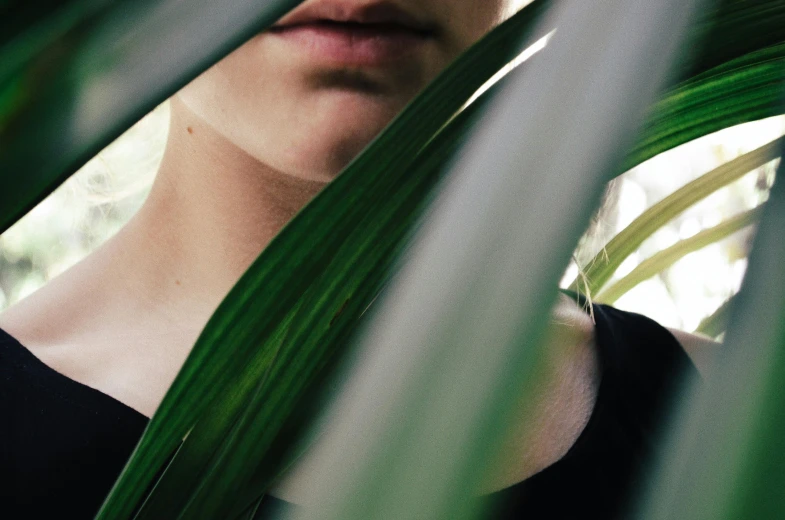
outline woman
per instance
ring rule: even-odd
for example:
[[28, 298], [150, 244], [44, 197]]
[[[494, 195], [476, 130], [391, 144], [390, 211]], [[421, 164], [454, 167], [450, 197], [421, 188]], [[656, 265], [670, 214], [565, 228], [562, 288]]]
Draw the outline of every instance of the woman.
[[[0, 427], [6, 492], [27, 518], [88, 518], [95, 513], [207, 320], [227, 292], [283, 225], [349, 162], [432, 78], [463, 50], [520, 6], [516, 0], [308, 0], [263, 34], [258, 35], [188, 85], [172, 99], [172, 122], [165, 155], [147, 202], [124, 229], [91, 256], [0, 317], [0, 392], [7, 395], [0, 406], [10, 420]], [[663, 405], [679, 373], [695, 370], [672, 334], [645, 318], [598, 306], [596, 324], [566, 297], [557, 307], [548, 347], [550, 376], [539, 392], [534, 415], [522, 419], [504, 447], [505, 461], [483, 486], [506, 516], [547, 514], [551, 517], [568, 517], [579, 511], [591, 518], [605, 518], [619, 513], [641, 465], [653, 449]], [[318, 462], [306, 460], [277, 483], [267, 507], [287, 501], [308, 506], [310, 484], [319, 476]], [[695, 340], [684, 334], [683, 345], [691, 349]], [[573, 500], [556, 500], [563, 493]]]

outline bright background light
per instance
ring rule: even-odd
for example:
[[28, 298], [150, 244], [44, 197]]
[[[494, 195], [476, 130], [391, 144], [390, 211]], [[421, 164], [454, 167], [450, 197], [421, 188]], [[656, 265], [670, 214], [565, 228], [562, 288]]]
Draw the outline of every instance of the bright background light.
[[[775, 117], [726, 129], [663, 153], [620, 176], [611, 189], [611, 198], [585, 239], [586, 244], [576, 255], [583, 265], [599, 251], [603, 245], [644, 211], [681, 187], [722, 164], [759, 147], [785, 134], [785, 117]], [[685, 256], [670, 268], [640, 284], [616, 301], [614, 306], [646, 315], [669, 327], [693, 331], [704, 318], [710, 315], [739, 289], [746, 267], [746, 258], [754, 229], [748, 227], [722, 241]], [[746, 210], [756, 207], [766, 200], [774, 175], [776, 162], [772, 162], [748, 174], [697, 203], [659, 230], [619, 267], [610, 283], [614, 282], [630, 272], [641, 262], [659, 251]], [[563, 281], [565, 287], [574, 279], [578, 271], [574, 263], [567, 271]]]

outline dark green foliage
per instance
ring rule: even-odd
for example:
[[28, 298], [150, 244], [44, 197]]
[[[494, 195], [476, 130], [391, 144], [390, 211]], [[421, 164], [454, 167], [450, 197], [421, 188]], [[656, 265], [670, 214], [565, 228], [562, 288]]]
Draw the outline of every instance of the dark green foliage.
[[[520, 52], [522, 43], [544, 36], [533, 28], [551, 1], [537, 0], [468, 51], [423, 93], [352, 164], [281, 232], [233, 289], [207, 325], [100, 514], [101, 519], [150, 518], [231, 518], [250, 507], [289, 458], [291, 446], [278, 432], [300, 431], [302, 398], [347, 346], [360, 318], [388, 278], [392, 266], [474, 118], [475, 107], [452, 119], [480, 86]], [[260, 7], [247, 2], [181, 1], [71, 1], [52, 11], [8, 3], [0, 4], [0, 27], [13, 27], [0, 42], [0, 231], [9, 226], [136, 119], [298, 2], [273, 0]], [[705, 15], [692, 31], [692, 45], [699, 53], [681, 68], [674, 85], [651, 110], [641, 138], [627, 157], [626, 168], [684, 142], [728, 126], [783, 112], [777, 100], [785, 82], [785, 1], [726, 0]], [[155, 476], [174, 452], [175, 456], [156, 486]], [[227, 25], [214, 24], [219, 2]], [[172, 41], [171, 33], [187, 35]]]

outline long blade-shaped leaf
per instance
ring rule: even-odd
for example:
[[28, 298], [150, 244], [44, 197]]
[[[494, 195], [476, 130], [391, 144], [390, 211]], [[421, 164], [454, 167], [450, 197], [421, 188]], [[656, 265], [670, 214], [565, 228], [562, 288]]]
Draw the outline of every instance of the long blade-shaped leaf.
[[[196, 474], [192, 471], [193, 467], [189, 464], [183, 464], [180, 473], [183, 475], [178, 474], [178, 472], [171, 472], [171, 479], [174, 481], [183, 482], [188, 474], [194, 475]], [[221, 432], [225, 432], [225, 426], [221, 429], [215, 429], [211, 426], [206, 429], [212, 429], [212, 434], [217, 438], [222, 438], [223, 436]], [[211, 477], [220, 482], [228, 482], [232, 479], [227, 478], [225, 473], [222, 477], [220, 472]], [[224, 423], [231, 417], [235, 415], [231, 413], [224, 413], [225, 418]], [[204, 489], [210, 489], [214, 487], [220, 487], [220, 485], [209, 486], [205, 484], [201, 487]], [[275, 430], [267, 423], [266, 432]], [[250, 412], [246, 410], [244, 413], [245, 417], [252, 416]], [[259, 450], [264, 444], [260, 442], [255, 445]], [[179, 458], [186, 454], [182, 451], [177, 453]], [[221, 406], [221, 412], [225, 412], [226, 406]], [[219, 416], [223, 415], [217, 411], [215, 415]], [[169, 496], [169, 493], [162, 493], [163, 496]], [[204, 445], [210, 445], [205, 439]], [[228, 463], [225, 463], [224, 468], [228, 467]], [[293, 341], [290, 337], [287, 341]], [[250, 437], [251, 439], [255, 439], [257, 437]], [[266, 424], [260, 421], [259, 424]], [[228, 472], [234, 474], [237, 472]], [[712, 49], [711, 45], [708, 49]], [[223, 471], [225, 472], [228, 470], [224, 469]], [[200, 510], [203, 506], [199, 506]], [[202, 492], [203, 496], [206, 493]], [[250, 440], [245, 442], [251, 442]]]
[[684, 80], [705, 73], [718, 66], [755, 51], [783, 42], [782, 28], [785, 27], [785, 4], [780, 0], [758, 0], [751, 2], [747, 0], [719, 0], [701, 12], [690, 34], [690, 45], [697, 46], [697, 55], [689, 60], [678, 78]]
[[[396, 255], [394, 251], [402, 246], [434, 184], [440, 177], [462, 135], [468, 131], [471, 116], [479, 108], [475, 106], [460, 115], [430, 143], [410, 169], [409, 177], [396, 192], [389, 192], [375, 201], [376, 217], [360, 222], [348, 236], [333, 260], [302, 298], [307, 304], [294, 309], [293, 320], [287, 320], [273, 349], [268, 349], [269, 340], [260, 348], [257, 357], [264, 359], [264, 350], [274, 350], [274, 358], [247, 368], [236, 377], [236, 385], [254, 390], [245, 395], [233, 391], [232, 400], [220, 400], [205, 413], [206, 417], [197, 424], [163, 476], [140, 518], [159, 518], [163, 515], [190, 518], [197, 510], [201, 516], [226, 517], [219, 509], [237, 509], [237, 496], [228, 491], [248, 487], [250, 496], [258, 496], [280, 470], [281, 454], [269, 452], [270, 446], [285, 423], [290, 409], [303, 393], [320, 369], [338, 350], [346, 347], [346, 337], [385, 281]], [[237, 409], [227, 410], [227, 405], [239, 404]], [[189, 497], [188, 508], [179, 513]], [[248, 464], [249, 460], [258, 461], [258, 466]]]
[[340, 468], [342, 484], [326, 483], [325, 497], [335, 495], [327, 510], [303, 512], [303, 517], [341, 519], [464, 518], [471, 505], [471, 493], [518, 390], [527, 385], [537, 364], [539, 343], [555, 293], [553, 289], [581, 230], [583, 220], [599, 200], [603, 180], [622, 158], [618, 148], [633, 144], [628, 139], [660, 81], [694, 4], [685, 2], [609, 1], [594, 4], [577, 0], [560, 3], [559, 31], [540, 61], [535, 61], [520, 79], [509, 84], [505, 95], [488, 114], [462, 161], [451, 175], [448, 186], [414, 248], [412, 257], [366, 340], [373, 343], [373, 355], [352, 394], [368, 396], [346, 419], [359, 433], [349, 436], [331, 467]]
[[4, 230], [125, 129], [216, 61], [276, 20], [303, 0], [265, 0], [257, 3], [240, 0], [189, 0], [153, 0], [142, 2], [127, 0], [72, 0], [64, 3], [50, 17], [42, 18], [27, 32], [0, 47], [0, 92], [8, 92], [8, 98], [0, 106], [0, 209], [0, 232]]
[[717, 242], [757, 222], [760, 215], [759, 207], [755, 209], [743, 212], [713, 227], [703, 230], [691, 237], [680, 241], [645, 260], [632, 270], [628, 275], [609, 286], [597, 295], [596, 300], [602, 303], [612, 304], [620, 297], [640, 283], [663, 271], [685, 256]]
[[[219, 3], [160, 0], [140, 4], [126, 0], [71, 0], [58, 3], [58, 9], [42, 17], [40, 6], [4, 11], [3, 21], [11, 30], [0, 32], [10, 40], [0, 43], [0, 160], [4, 167], [0, 172], [0, 208], [0, 231], [4, 230], [119, 133], [204, 68], [266, 24], [255, 16], [258, 6], [234, 0]], [[783, 41], [785, 6], [780, 0], [723, 0], [717, 8], [706, 12], [692, 31], [693, 46], [699, 49], [697, 57], [681, 73], [681, 79], [711, 74], [711, 68]], [[765, 116], [768, 103], [762, 101], [739, 112], [734, 117], [747, 120]], [[270, 0], [280, 14], [297, 1]], [[217, 14], [222, 23], [214, 23]]]
[[781, 518], [785, 510], [785, 495], [781, 492], [785, 477], [785, 404], [782, 397], [782, 382], [785, 377], [785, 276], [783, 270], [785, 243], [782, 239], [782, 230], [785, 225], [785, 182], [783, 162], [763, 214], [742, 288], [736, 299], [723, 348], [697, 399], [690, 400], [680, 415], [679, 426], [672, 433], [672, 445], [659, 474], [650, 489], [648, 500], [638, 516], [646, 519], [715, 520], [758, 518]]
[[[279, 327], [276, 332], [270, 333], [267, 337], [267, 342], [273, 345], [278, 345], [277, 341], [282, 341], [280, 339], [285, 332], [285, 329]], [[220, 427], [225, 429], [227, 424], [232, 424], [235, 416], [233, 412], [230, 412], [223, 415], [223, 426]], [[331, 301], [332, 307], [333, 312], [337, 312], [345, 300], [339, 299], [335, 301]], [[185, 463], [179, 471], [182, 473], [187, 473], [189, 469], [192, 469], [193, 467]], [[215, 429], [211, 432], [214, 438], [222, 438], [218, 431], [226, 431], [224, 430]], [[216, 405], [214, 410], [219, 410], [223, 412], [231, 409], [230, 408]], [[272, 424], [268, 423], [266, 424], [268, 431], [275, 431], [276, 427]], [[239, 403], [239, 401], [235, 401], [236, 410], [240, 410], [243, 408]], [[262, 363], [257, 365], [252, 365], [259, 367], [260, 371], [265, 365]], [[177, 475], [177, 471], [172, 471], [171, 475]], [[219, 393], [218, 388], [214, 386], [213, 388], [216, 388], [216, 394]], [[208, 455], [202, 451], [202, 455], [206, 457]], [[220, 413], [216, 412], [216, 415], [220, 417]], [[152, 508], [148, 511], [153, 511], [156, 509]], [[250, 333], [247, 337], [253, 337]], [[162, 496], [169, 496], [166, 494], [162, 494]], [[257, 343], [256, 348], [260, 347]], [[250, 327], [250, 324], [244, 325]], [[205, 446], [210, 443], [204, 443]], [[213, 428], [211, 426], [205, 428]], [[263, 425], [265, 423], [258, 423]], [[231, 404], [229, 403], [223, 403], [226, 404]], [[170, 506], [172, 503], [170, 501]], [[211, 418], [212, 421], [212, 415]]]
[[782, 42], [744, 56], [692, 79], [683, 82], [652, 108], [643, 134], [637, 145], [628, 156], [621, 173], [662, 152], [692, 140], [727, 127], [780, 114], [783, 110], [780, 101], [781, 87], [785, 80], [785, 29], [776, 33]]
[[[132, 2], [97, 2], [111, 7], [106, 12], [96, 11], [73, 26], [78, 28], [79, 38], [73, 41], [74, 31], [64, 31], [66, 55], [57, 70], [45, 70], [42, 76], [14, 77], [7, 83], [0, 84], [0, 100], [12, 100], [0, 107], [0, 114], [10, 114], [2, 107], [7, 107], [16, 114], [14, 131], [3, 134], [12, 138], [0, 140], [0, 159], [3, 163], [0, 178], [3, 188], [0, 192], [0, 205], [3, 209], [0, 219], [0, 230], [8, 226], [25, 208], [29, 208], [55, 186], [83, 160], [96, 151], [123, 127], [126, 122], [134, 119], [156, 104], [201, 69], [244, 39], [241, 33], [249, 34], [265, 25], [261, 19], [246, 16], [229, 31], [211, 22], [209, 17], [210, 9], [229, 9], [236, 4], [232, 2], [201, 4], [172, 2], [146, 2], [144, 7], [135, 8]], [[315, 210], [308, 209], [306, 215], [300, 218], [300, 224], [289, 231], [289, 250], [283, 247], [265, 258], [271, 264], [256, 272], [278, 272], [285, 275], [291, 270], [294, 282], [289, 286], [294, 295], [285, 300], [293, 303], [282, 310], [275, 309], [269, 320], [254, 319], [253, 311], [263, 312], [267, 307], [253, 304], [258, 294], [271, 297], [270, 287], [282, 290], [282, 285], [260, 283], [260, 278], [249, 277], [241, 283], [249, 283], [244, 289], [234, 292], [234, 305], [229, 305], [225, 315], [211, 322], [205, 335], [217, 350], [223, 350], [223, 355], [232, 356], [236, 351], [226, 347], [238, 343], [249, 349], [257, 348], [262, 342], [280, 340], [285, 331], [287, 316], [293, 318], [312, 277], [316, 278], [322, 271], [312, 267], [328, 260], [330, 251], [338, 247], [324, 237], [333, 233], [329, 223], [316, 230], [313, 235], [302, 234], [302, 230], [317, 222], [328, 221], [329, 214], [324, 208], [334, 209], [344, 204], [354, 204], [368, 192], [369, 185], [362, 182], [351, 184], [346, 183], [326, 197], [325, 206], [315, 205]], [[516, 54], [520, 28], [508, 23], [504, 30], [495, 32], [497, 51], [475, 54], [474, 70], [453, 76], [452, 83], [444, 82], [441, 87], [433, 92], [427, 103], [435, 105], [434, 112], [419, 112], [415, 109], [409, 116], [409, 125], [386, 141], [380, 140], [390, 146], [413, 130], [417, 135], [406, 142], [411, 143], [423, 138], [428, 133], [419, 123], [419, 119], [429, 122], [443, 121], [440, 117], [456, 109], [450, 105], [464, 94], [462, 87], [474, 77], [482, 77], [486, 70], [494, 72]], [[200, 414], [195, 412], [203, 403], [198, 402], [206, 396], [195, 390], [199, 383], [191, 382], [194, 386], [193, 396], [165, 402], [182, 407], [183, 416], [191, 418], [182, 421], [172, 420], [168, 422], [172, 429], [161, 435], [156, 454], [137, 467], [147, 471], [154, 471], [177, 445]], [[79, 137], [78, 142], [74, 142], [68, 130], [75, 121], [93, 122], [86, 113], [77, 111], [69, 101], [78, 97], [88, 86], [100, 84], [105, 88], [110, 88], [104, 83], [109, 79], [113, 83], [146, 94], [132, 97], [123, 89], [107, 90], [115, 97], [97, 115], [101, 121]], [[95, 57], [114, 56], [116, 47], [102, 45], [101, 34], [117, 39], [118, 33], [106, 30], [111, 26], [122, 27], [123, 34], [139, 30], [143, 37], [136, 39], [125, 39], [129, 44], [124, 58], [131, 58], [132, 63], [144, 68], [147, 59], [151, 56], [167, 70], [165, 75], [136, 74], [125, 60], [110, 60], [108, 69], [97, 70], [91, 63], [102, 62]], [[184, 49], [189, 56], [176, 67], [172, 67], [158, 54], [146, 52], [147, 45], [158, 43], [155, 35], [171, 31], [173, 22], [191, 28], [178, 32], [182, 36], [199, 34], [198, 48], [191, 39], [187, 45], [169, 45], [168, 49]], [[718, 14], [714, 12], [706, 18], [733, 22], [724, 26], [726, 34], [738, 26], [747, 30], [765, 19], [752, 17], [727, 17], [735, 10], [725, 9]], [[382, 176], [391, 168], [406, 169], [406, 161], [387, 164], [389, 155], [371, 155], [369, 160], [360, 163], [367, 167], [377, 162], [386, 166], [376, 171]], [[742, 117], [751, 117], [771, 108], [771, 98], [764, 95], [753, 99]], [[21, 106], [17, 96], [25, 90], [20, 88], [20, 78], [35, 86], [46, 86], [40, 98], [27, 97]], [[707, 45], [698, 64], [704, 63], [703, 69], [693, 67], [695, 71], [704, 70], [712, 55], [719, 56], [716, 38]], [[166, 27], [162, 28], [161, 23], [154, 20], [148, 25], [135, 26], [139, 20], [150, 20], [148, 8], [153, 4], [161, 6], [162, 10], [154, 14], [165, 21]], [[326, 253], [311, 263], [306, 250], [314, 245], [327, 244]], [[749, 48], [749, 40], [733, 45], [726, 45], [732, 51], [721, 56], [740, 56]], [[137, 487], [128, 479], [124, 485], [135, 493], [142, 493], [148, 480], [136, 480]], [[293, 246], [291, 240], [311, 235], [315, 239], [301, 250]], [[372, 209], [361, 217], [358, 213], [344, 215], [347, 227], [373, 213]], [[748, 2], [725, 1], [723, 5], [752, 9]], [[340, 310], [341, 302], [332, 302], [332, 309], [345, 317], [357, 316]], [[183, 17], [176, 14], [182, 10], [201, 13], [199, 17]], [[417, 146], [401, 147], [402, 154], [416, 155]], [[209, 25], [210, 32], [191, 30], [201, 22]], [[188, 384], [183, 384], [174, 392], [182, 397], [188, 392]], [[34, 141], [25, 141], [25, 135], [32, 135], [32, 128], [40, 132]], [[19, 60], [20, 68], [35, 66], [35, 58], [26, 62]], [[529, 9], [528, 14], [540, 9], [546, 2], [541, 0]], [[253, 9], [256, 14], [260, 7], [238, 2], [241, 8]], [[210, 364], [201, 365], [197, 362], [191, 368], [209, 371]], [[341, 244], [345, 236], [337, 232], [335, 244]], [[357, 176], [361, 178], [371, 177], [372, 168]], [[43, 148], [32, 150], [25, 145], [34, 142]], [[246, 317], [232, 321], [232, 313], [239, 313]], [[734, 99], [741, 99], [744, 93], [732, 92]], [[4, 146], [9, 143], [23, 143], [24, 147]], [[430, 128], [430, 138], [439, 128]], [[216, 385], [216, 394], [226, 389]], [[379, 184], [375, 189], [387, 189], [386, 185]], [[141, 445], [136, 454], [145, 453]], [[772, 37], [766, 42], [783, 40]], [[100, 116], [111, 111], [112, 117]], [[126, 506], [134, 508], [133, 499]], [[291, 264], [297, 265], [294, 269], [286, 269]], [[203, 381], [211, 381], [209, 373]], [[75, 116], [67, 121], [69, 112]], [[13, 127], [3, 125], [3, 131]], [[337, 192], [342, 195], [332, 200]], [[20, 172], [27, 175], [21, 180]], [[157, 444], [148, 438], [147, 443]], [[10, 91], [10, 97], [2, 97]], [[654, 150], [648, 144], [646, 150]], [[450, 95], [457, 90], [456, 97]], [[776, 5], [769, 0], [766, 4]], [[159, 427], [166, 421], [160, 420]], [[750, 109], [759, 106], [758, 111]], [[226, 364], [218, 364], [225, 369]], [[152, 432], [148, 437], [156, 437]], [[351, 195], [356, 188], [357, 194]], [[25, 110], [16, 110], [20, 106]], [[723, 123], [714, 121], [714, 125]], [[211, 359], [202, 357], [202, 361]], [[156, 68], [147, 70], [160, 71]], [[300, 266], [301, 262], [309, 265]]]
[[729, 314], [735, 299], [735, 295], [726, 301], [709, 316], [703, 319], [695, 330], [695, 332], [716, 338], [726, 330]]
[[[407, 182], [407, 174], [422, 148], [485, 82], [521, 51], [519, 41], [539, 15], [545, 2], [539, 0], [495, 30], [448, 69], [400, 115], [386, 131], [277, 236], [230, 293], [210, 320], [158, 410], [99, 516], [103, 518], [122, 517], [132, 511], [160, 467], [211, 404], [220, 397], [230, 398], [235, 380], [256, 357], [275, 350], [283, 332], [280, 324], [328, 265], [336, 261], [345, 270], [359, 269], [356, 265], [335, 256], [356, 225], [375, 213], [379, 203], [399, 191]], [[333, 315], [345, 300], [334, 302]]]
[[[223, 462], [223, 470], [212, 474], [213, 484], [203, 483], [202, 488], [209, 490], [214, 488], [218, 488], [222, 485], [214, 483], [227, 483], [232, 481], [229, 475], [234, 475], [238, 473], [236, 469], [231, 471], [226, 468], [233, 466], [228, 462]], [[244, 442], [256, 448], [257, 452], [263, 451], [265, 444], [261, 441], [254, 443], [254, 439], [261, 439], [262, 432], [253, 435], [247, 434]], [[234, 456], [235, 460], [234, 465], [238, 467], [242, 467], [242, 462], [246, 459], [237, 453], [244, 453], [251, 460], [257, 460], [248, 456], [248, 447], [244, 450], [238, 448]], [[273, 430], [269, 423], [266, 423], [260, 419], [257, 419], [256, 426], [258, 429], [267, 426], [263, 429], [266, 434]], [[247, 417], [260, 417], [263, 415], [256, 411], [245, 410], [244, 415]], [[202, 491], [203, 498], [199, 500], [205, 500], [204, 496], [208, 496], [211, 492]], [[195, 506], [191, 505], [199, 510], [203, 509], [204, 505]], [[290, 337], [287, 341], [293, 341]], [[231, 487], [228, 483], [226, 487]], [[339, 298], [338, 303], [342, 302]], [[303, 352], [301, 355], [306, 356]], [[195, 504], [199, 504], [198, 500]]]
[[[621, 263], [658, 229], [700, 200], [753, 170], [777, 158], [781, 145], [785, 138], [780, 138], [741, 156], [692, 181], [648, 209], [611, 240], [590, 262], [585, 272], [589, 294], [594, 294], [607, 283]], [[577, 278], [570, 286], [570, 290], [577, 290], [580, 282]]]

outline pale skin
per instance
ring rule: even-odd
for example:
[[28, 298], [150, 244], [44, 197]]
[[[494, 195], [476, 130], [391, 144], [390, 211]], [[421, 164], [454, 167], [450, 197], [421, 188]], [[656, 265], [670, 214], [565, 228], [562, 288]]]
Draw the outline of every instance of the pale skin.
[[[48, 365], [72, 379], [106, 393], [149, 417], [154, 413], [207, 320], [228, 291], [286, 222], [330, 181], [420, 89], [465, 48], [514, 11], [520, 0], [395, 0], [394, 6], [439, 29], [416, 54], [394, 65], [337, 67], [297, 53], [269, 33], [257, 36], [191, 83], [173, 98], [171, 126], [165, 156], [148, 200], [128, 225], [92, 255], [0, 316], [0, 326]], [[482, 485], [482, 492], [498, 490], [522, 480], [558, 460], [572, 445], [590, 417], [601, 375], [593, 343], [594, 329], [590, 317], [565, 297], [556, 305], [548, 346], [547, 371], [529, 415], [517, 422], [503, 447], [505, 458]], [[319, 475], [318, 464], [305, 462], [291, 471], [272, 492], [295, 503], [308, 503], [309, 482]], [[707, 362], [707, 340], [677, 332], [677, 337], [702, 368]], [[334, 0], [342, 8], [361, 9], [377, 0]], [[309, 0], [304, 5], [325, 3]]]

